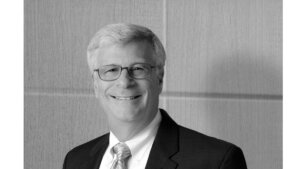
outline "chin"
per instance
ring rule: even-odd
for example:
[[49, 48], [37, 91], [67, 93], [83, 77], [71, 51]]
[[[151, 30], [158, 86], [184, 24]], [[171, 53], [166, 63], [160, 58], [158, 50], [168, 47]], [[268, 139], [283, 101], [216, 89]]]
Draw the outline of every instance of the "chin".
[[130, 107], [116, 107], [111, 111], [113, 112], [113, 116], [120, 121], [129, 122], [136, 121], [140, 119], [141, 115], [142, 112], [143, 114], [143, 110], [139, 109], [135, 107], [134, 108]]

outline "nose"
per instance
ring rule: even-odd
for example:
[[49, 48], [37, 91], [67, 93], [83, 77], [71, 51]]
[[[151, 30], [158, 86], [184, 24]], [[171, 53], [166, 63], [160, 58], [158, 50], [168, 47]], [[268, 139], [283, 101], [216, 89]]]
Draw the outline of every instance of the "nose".
[[117, 86], [123, 88], [128, 88], [132, 85], [134, 84], [134, 79], [132, 79], [129, 75], [127, 70], [125, 69], [124, 68], [120, 75], [118, 79], [117, 80]]

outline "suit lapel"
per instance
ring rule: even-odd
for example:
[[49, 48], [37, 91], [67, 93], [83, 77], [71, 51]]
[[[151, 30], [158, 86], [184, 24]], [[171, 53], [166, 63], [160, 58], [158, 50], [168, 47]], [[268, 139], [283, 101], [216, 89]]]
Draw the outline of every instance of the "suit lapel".
[[178, 126], [169, 116], [164, 110], [160, 109], [161, 114], [162, 116], [162, 120], [160, 125], [155, 139], [151, 150], [149, 156], [148, 161], [145, 168], [148, 169], [174, 169], [177, 167], [177, 163], [170, 158], [178, 152]]
[[[175, 169], [178, 164], [172, 158], [179, 150], [178, 145], [179, 147], [178, 140], [178, 126], [170, 117], [164, 110], [160, 109], [161, 114], [162, 116], [162, 120], [160, 125], [155, 139], [151, 149], [147, 163], [145, 169]], [[103, 156], [109, 143], [109, 134], [107, 134], [102, 137], [89, 153], [89, 155], [85, 162], [78, 168], [83, 169], [99, 169]]]
[[87, 159], [86, 158], [86, 162], [81, 165], [80, 168], [81, 169], [99, 169], [100, 164], [102, 160], [102, 158], [105, 152], [107, 147], [108, 147], [109, 141], [109, 134], [107, 134], [102, 138], [98, 142], [91, 150]]

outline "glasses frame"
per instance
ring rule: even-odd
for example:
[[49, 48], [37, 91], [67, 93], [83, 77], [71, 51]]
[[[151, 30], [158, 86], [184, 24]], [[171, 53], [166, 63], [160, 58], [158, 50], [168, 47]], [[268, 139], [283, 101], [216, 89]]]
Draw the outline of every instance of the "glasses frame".
[[[99, 69], [94, 69], [95, 72], [97, 72], [99, 78], [104, 81], [114, 81], [118, 79], [121, 75], [123, 70], [126, 69], [128, 74], [131, 79], [144, 79], [149, 76], [150, 74], [151, 73], [153, 68], [157, 68], [157, 66], [153, 66], [149, 64], [145, 63], [138, 63], [134, 64], [131, 66], [123, 67], [119, 65], [114, 65], [120, 67], [121, 69], [121, 71], [120, 71], [118, 76], [115, 78], [111, 80], [105, 80], [101, 78], [100, 73], [100, 69], [98, 68]], [[129, 70], [131, 68], [135, 66], [133, 65], [137, 65], [140, 64], [141, 64], [149, 66], [150, 70], [150, 71], [149, 75], [146, 76], [147, 77], [140, 78], [133, 77]]]

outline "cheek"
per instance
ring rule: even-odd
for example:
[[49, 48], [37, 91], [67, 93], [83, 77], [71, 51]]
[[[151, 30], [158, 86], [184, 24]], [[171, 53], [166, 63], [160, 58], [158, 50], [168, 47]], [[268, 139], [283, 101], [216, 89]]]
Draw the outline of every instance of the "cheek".
[[110, 87], [106, 84], [98, 82], [95, 87], [95, 94], [98, 99], [105, 98], [105, 96], [106, 90]]
[[160, 89], [162, 88], [162, 84], [158, 77], [156, 75], [152, 80], [151, 85], [152, 83], [152, 89], [155, 90], [156, 93], [160, 93]]
[[157, 80], [153, 80], [153, 78], [151, 82], [150, 81], [147, 87], [148, 89], [148, 93], [149, 97], [151, 97], [153, 99], [157, 99], [160, 93], [160, 86]]

